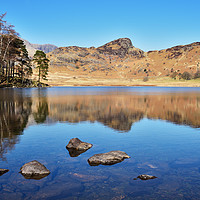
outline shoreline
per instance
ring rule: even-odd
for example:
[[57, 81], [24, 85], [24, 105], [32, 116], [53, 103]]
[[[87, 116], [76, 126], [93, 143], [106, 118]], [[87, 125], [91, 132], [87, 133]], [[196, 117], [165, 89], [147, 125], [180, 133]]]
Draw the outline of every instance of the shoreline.
[[105, 85], [101, 84], [70, 84], [50, 84], [47, 86], [39, 87], [33, 86], [35, 87], [18, 87], [14, 86], [10, 87], [6, 87], [0, 86], [0, 89], [9, 88], [14, 88], [12, 89], [18, 88], [18, 89], [36, 88], [42, 88], [59, 87], [164, 87], [162, 88], [167, 87], [171, 88], [173, 87], [182, 88], [180, 87], [191, 88], [200, 88], [200, 84], [198, 85], [188, 84], [190, 85], [178, 85], [174, 84], [170, 85], [163, 85], [147, 84], [149, 85], [141, 84], [137, 84], [131, 85], [120, 84], [116, 85], [114, 84], [110, 85], [106, 84]]
[[[189, 87], [196, 88], [200, 87], [200, 79], [184, 80], [176, 80], [163, 78], [151, 80], [145, 82], [139, 79], [135, 80], [119, 79], [100, 79], [94, 78], [88, 79], [82, 78], [72, 79], [68, 79], [64, 78], [59, 80], [57, 79], [53, 79], [51, 76], [48, 81], [44, 81], [41, 85], [42, 87], [40, 88], [53, 87]], [[34, 84], [35, 82], [36, 81], [32, 79], [32, 86], [24, 84], [23, 86], [20, 84], [16, 84], [11, 83], [3, 85], [0, 85], [0, 88], [37, 88], [36, 84]]]
[[77, 83], [61, 84], [57, 83], [59, 84], [50, 83], [49, 86], [52, 87], [191, 87], [196, 88], [200, 87], [200, 82], [198, 83], [187, 83], [189, 82], [181, 83], [180, 82], [174, 83], [169, 83], [171, 84], [165, 83], [152, 83], [152, 82], [148, 84], [141, 83], [133, 84], [100, 84], [96, 83], [98, 84], [80, 83], [79, 84]]

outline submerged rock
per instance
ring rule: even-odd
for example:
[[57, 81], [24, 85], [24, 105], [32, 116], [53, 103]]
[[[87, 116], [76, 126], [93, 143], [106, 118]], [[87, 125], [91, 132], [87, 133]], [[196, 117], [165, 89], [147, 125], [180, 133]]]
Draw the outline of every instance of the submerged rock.
[[50, 172], [44, 165], [39, 162], [35, 160], [33, 161], [32, 161], [23, 165], [20, 169], [21, 170], [20, 173], [27, 179], [36, 179], [38, 180], [47, 176], [51, 173]]
[[88, 174], [72, 173], [70, 173], [70, 177], [74, 179], [77, 179], [78, 181], [87, 182], [93, 181], [98, 182], [104, 181], [105, 180], [109, 178], [106, 176], [104, 176], [100, 175], [102, 176]]
[[124, 152], [120, 151], [110, 151], [110, 152], [98, 154], [96, 154], [88, 159], [88, 163], [92, 166], [97, 166], [101, 164], [104, 165], [112, 165], [123, 161], [124, 159], [129, 158], [131, 157], [129, 156]]
[[144, 175], [140, 175], [136, 178], [133, 179], [135, 180], [139, 179], [138, 178], [142, 180], [145, 180], [154, 179], [158, 177], [154, 176], [143, 174]]
[[0, 167], [0, 176], [1, 176], [9, 171], [8, 169], [1, 169]]
[[89, 143], [83, 142], [79, 139], [78, 138], [74, 138], [72, 139], [71, 139], [66, 147], [68, 150], [71, 157], [76, 157], [80, 155], [80, 154], [85, 152], [93, 146], [93, 145]]

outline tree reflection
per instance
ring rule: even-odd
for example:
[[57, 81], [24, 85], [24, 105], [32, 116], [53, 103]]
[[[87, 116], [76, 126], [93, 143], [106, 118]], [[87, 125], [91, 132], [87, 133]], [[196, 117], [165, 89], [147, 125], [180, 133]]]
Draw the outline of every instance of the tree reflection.
[[45, 122], [47, 117], [49, 113], [47, 100], [46, 97], [46, 89], [38, 89], [38, 102], [36, 107], [37, 107], [35, 112], [33, 112], [33, 114], [35, 122], [39, 124], [39, 123], [43, 123]]
[[48, 103], [44, 100], [43, 100], [38, 103], [37, 112], [35, 112], [33, 113], [34, 119], [36, 123], [43, 123], [45, 122], [48, 115]]
[[18, 135], [22, 134], [23, 131], [27, 124], [29, 115], [31, 114], [31, 108], [32, 102], [30, 98], [26, 98], [25, 100], [22, 93], [19, 94], [14, 91], [16, 90], [1, 90], [0, 97], [0, 157], [5, 160], [4, 154], [9, 150], [13, 149], [15, 144], [19, 141]]

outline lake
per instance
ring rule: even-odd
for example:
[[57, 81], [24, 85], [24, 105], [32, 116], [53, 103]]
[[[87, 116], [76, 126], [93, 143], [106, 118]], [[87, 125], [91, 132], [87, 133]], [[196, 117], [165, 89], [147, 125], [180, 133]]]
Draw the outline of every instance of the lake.
[[[113, 200], [134, 199], [200, 199], [200, 88], [127, 87], [51, 87], [53, 88], [13, 89], [0, 89], [0, 168], [6, 168], [10, 171], [0, 176], [0, 199], [109, 199]], [[125, 152], [131, 157], [118, 164], [107, 166], [102, 165], [96, 166], [90, 166], [87, 160], [95, 154], [108, 152], [113, 150], [120, 150]], [[19, 172], [22, 165], [33, 160], [37, 160], [46, 166], [52, 172], [47, 176], [39, 180], [27, 179]], [[92, 148], [76, 157], [71, 157], [66, 147], [70, 139], [75, 137], [93, 144]], [[147, 180], [133, 179], [142, 174], [154, 175], [157, 179]]]

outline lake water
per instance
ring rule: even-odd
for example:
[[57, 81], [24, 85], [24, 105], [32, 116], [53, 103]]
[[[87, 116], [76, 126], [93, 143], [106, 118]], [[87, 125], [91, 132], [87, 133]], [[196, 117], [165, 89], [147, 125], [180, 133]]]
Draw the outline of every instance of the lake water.
[[[58, 87], [53, 88], [31, 89], [0, 89], [0, 168], [6, 168], [11, 170], [0, 177], [0, 199], [104, 199], [118, 200], [127, 199], [200, 199], [200, 88], [171, 88], [149, 87]], [[90, 166], [86, 160], [95, 154], [108, 152], [112, 150], [120, 150], [126, 152], [131, 158], [117, 164], [109, 166]], [[25, 179], [19, 172], [22, 165], [33, 160], [37, 160], [46, 166], [52, 173], [41, 180]], [[93, 144], [92, 148], [77, 157], [71, 157], [66, 147], [70, 139], [75, 137]], [[159, 178], [145, 181], [133, 179], [142, 174], [154, 175]]]

